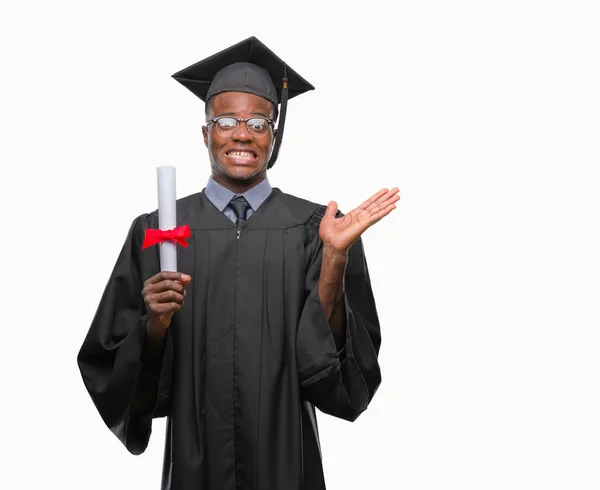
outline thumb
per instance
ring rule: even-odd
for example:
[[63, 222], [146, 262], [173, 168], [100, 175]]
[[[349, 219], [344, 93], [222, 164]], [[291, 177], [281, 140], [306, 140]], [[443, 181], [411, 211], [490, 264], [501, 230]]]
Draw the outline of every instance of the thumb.
[[338, 208], [337, 203], [334, 201], [330, 201], [326, 209], [324, 216], [324, 218], [335, 218], [336, 213]]

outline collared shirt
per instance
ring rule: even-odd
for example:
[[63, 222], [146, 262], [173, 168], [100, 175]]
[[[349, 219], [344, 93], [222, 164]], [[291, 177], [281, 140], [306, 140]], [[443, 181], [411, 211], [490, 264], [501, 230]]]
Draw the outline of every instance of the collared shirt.
[[237, 194], [216, 182], [210, 176], [205, 191], [206, 196], [219, 211], [223, 213], [234, 223], [237, 219], [234, 211], [229, 204], [232, 198], [242, 195], [250, 205], [247, 215], [247, 219], [256, 211], [272, 192], [272, 188], [267, 178], [258, 184], [242, 194]]

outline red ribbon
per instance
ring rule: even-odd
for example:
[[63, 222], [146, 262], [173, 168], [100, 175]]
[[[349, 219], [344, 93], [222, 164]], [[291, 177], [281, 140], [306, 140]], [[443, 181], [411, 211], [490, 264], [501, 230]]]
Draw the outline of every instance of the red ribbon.
[[173, 241], [184, 247], [189, 246], [185, 239], [190, 237], [190, 227], [187, 225], [183, 225], [170, 230], [166, 230], [146, 229], [144, 241], [141, 249], [143, 249], [164, 241]]

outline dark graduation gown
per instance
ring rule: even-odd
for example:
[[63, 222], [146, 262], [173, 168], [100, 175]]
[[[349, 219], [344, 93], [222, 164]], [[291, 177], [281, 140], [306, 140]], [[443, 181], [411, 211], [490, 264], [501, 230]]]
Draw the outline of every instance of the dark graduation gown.
[[[147, 314], [141, 293], [144, 281], [159, 272], [158, 246], [141, 250], [145, 229], [158, 227], [157, 212], [142, 215], [133, 222], [77, 360], [86, 387], [105, 423], [133, 454], [141, 454], [147, 447], [153, 418], [168, 416], [162, 488], [174, 490], [325, 490], [315, 409], [352, 422], [366, 409], [381, 381], [379, 365], [380, 329], [361, 240], [352, 245], [345, 274], [346, 348], [338, 351], [317, 293], [323, 246], [318, 230], [326, 207], [283, 193], [275, 187], [266, 201], [249, 218], [238, 239], [235, 225], [200, 192], [177, 201], [177, 225], [189, 224], [192, 231], [188, 248], [178, 247], [178, 270], [192, 276], [183, 308], [175, 314], [168, 330], [160, 372], [149, 372], [142, 359]], [[341, 373], [344, 364], [348, 373], [345, 385]]]

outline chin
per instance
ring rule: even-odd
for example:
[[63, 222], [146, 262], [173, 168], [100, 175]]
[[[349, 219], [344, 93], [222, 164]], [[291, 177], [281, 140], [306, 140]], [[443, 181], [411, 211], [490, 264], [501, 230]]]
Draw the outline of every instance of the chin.
[[238, 180], [249, 180], [253, 178], [262, 172], [264, 165], [254, 166], [256, 165], [235, 165], [233, 166], [229, 165], [225, 167], [225, 169], [227, 174], [230, 178]]

